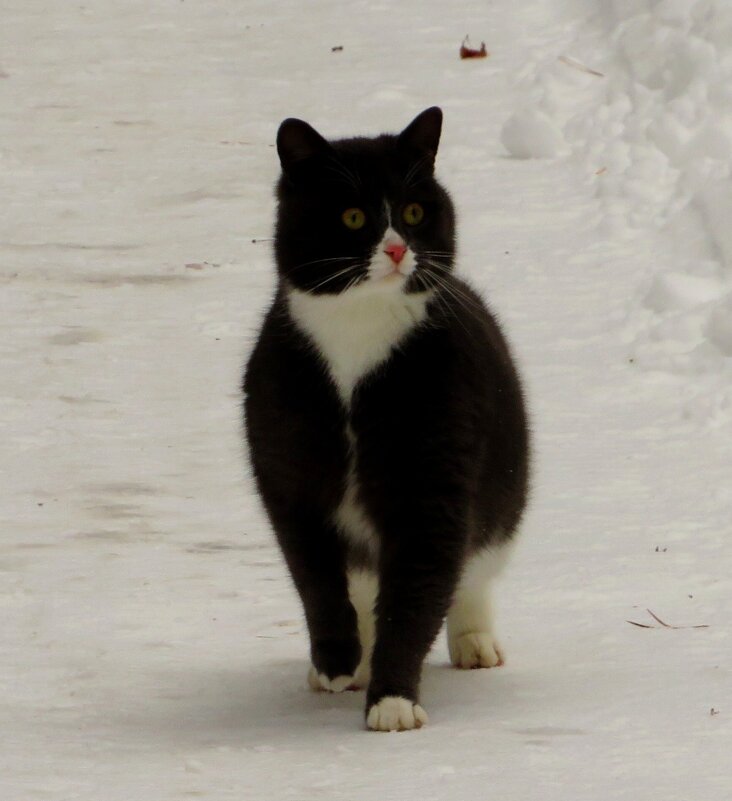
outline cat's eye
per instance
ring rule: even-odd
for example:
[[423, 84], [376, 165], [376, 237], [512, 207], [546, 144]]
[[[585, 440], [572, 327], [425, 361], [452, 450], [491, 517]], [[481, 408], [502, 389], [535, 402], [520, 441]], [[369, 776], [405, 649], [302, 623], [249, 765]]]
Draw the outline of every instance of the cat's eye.
[[352, 230], [359, 230], [365, 225], [366, 219], [365, 213], [360, 208], [350, 208], [344, 211], [341, 218], [346, 227]]
[[404, 208], [402, 216], [405, 222], [409, 225], [417, 225], [424, 219], [424, 208], [418, 203], [410, 203]]

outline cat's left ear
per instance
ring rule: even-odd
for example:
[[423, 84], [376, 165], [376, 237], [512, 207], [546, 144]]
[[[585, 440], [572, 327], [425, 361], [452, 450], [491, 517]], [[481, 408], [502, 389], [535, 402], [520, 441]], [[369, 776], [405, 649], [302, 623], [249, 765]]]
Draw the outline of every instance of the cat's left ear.
[[412, 158], [416, 157], [423, 160], [426, 167], [433, 169], [440, 138], [443, 117], [441, 109], [435, 106], [427, 109], [419, 114], [398, 137], [398, 148]]

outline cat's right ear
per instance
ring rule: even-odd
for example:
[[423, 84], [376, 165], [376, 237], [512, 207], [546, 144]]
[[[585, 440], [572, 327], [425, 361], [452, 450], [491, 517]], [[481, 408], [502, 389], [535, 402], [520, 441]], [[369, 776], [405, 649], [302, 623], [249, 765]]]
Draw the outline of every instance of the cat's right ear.
[[282, 168], [285, 173], [290, 173], [294, 167], [314, 157], [328, 154], [331, 150], [329, 143], [313, 128], [307, 123], [302, 120], [294, 118], [288, 118], [281, 123], [277, 135], [277, 148]]

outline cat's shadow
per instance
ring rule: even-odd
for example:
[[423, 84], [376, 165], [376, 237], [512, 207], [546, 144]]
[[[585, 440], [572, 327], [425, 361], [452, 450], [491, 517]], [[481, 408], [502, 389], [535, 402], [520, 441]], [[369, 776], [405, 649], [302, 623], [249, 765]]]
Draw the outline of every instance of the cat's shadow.
[[[208, 670], [190, 671], [165, 677], [166, 692], [139, 699], [139, 704], [116, 714], [109, 709], [113, 727], [137, 740], [148, 737], [157, 744], [165, 743], [175, 748], [206, 748], [225, 747], [262, 749], [300, 745], [315, 735], [330, 735], [338, 739], [364, 730], [364, 692], [348, 692], [336, 694], [314, 692], [306, 686], [306, 662], [289, 660], [270, 663], [247, 670], [224, 667]], [[496, 699], [506, 702], [506, 681], [499, 681], [501, 692], [489, 692], [490, 678], [496, 671], [457, 671], [445, 665], [430, 664], [425, 666], [422, 685], [422, 696], [428, 700], [425, 705], [448, 718], [474, 713], [477, 702], [494, 708]]]

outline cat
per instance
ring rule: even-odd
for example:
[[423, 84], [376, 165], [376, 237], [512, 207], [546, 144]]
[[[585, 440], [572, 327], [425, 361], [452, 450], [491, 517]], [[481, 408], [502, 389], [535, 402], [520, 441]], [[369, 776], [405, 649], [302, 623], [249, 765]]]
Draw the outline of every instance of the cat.
[[494, 635], [491, 584], [506, 560], [526, 502], [529, 466], [529, 438], [521, 384], [504, 336], [477, 294], [455, 275], [455, 213], [449, 195], [433, 176], [443, 112], [434, 106], [420, 113], [401, 134], [328, 141], [303, 120], [285, 119], [277, 132], [277, 147], [282, 169], [276, 192], [278, 201], [274, 248], [279, 284], [246, 368], [243, 382], [246, 432], [255, 481], [304, 608], [310, 639], [312, 689], [335, 692], [366, 688], [366, 724], [371, 730], [409, 730], [428, 722], [418, 697], [422, 664], [446, 617], [450, 660], [458, 668], [495, 667], [504, 661]]

